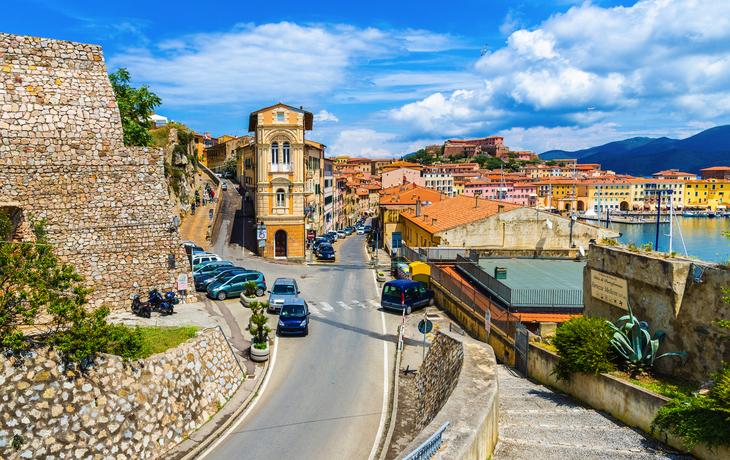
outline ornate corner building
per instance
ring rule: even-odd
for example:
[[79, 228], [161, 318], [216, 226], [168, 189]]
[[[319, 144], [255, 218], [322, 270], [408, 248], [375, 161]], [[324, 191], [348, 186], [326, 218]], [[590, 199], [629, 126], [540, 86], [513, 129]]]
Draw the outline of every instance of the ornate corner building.
[[280, 103], [251, 113], [249, 120], [249, 131], [255, 133], [254, 140], [240, 150], [238, 170], [241, 182], [246, 188], [248, 195], [254, 201], [257, 224], [266, 226], [267, 238], [264, 246], [259, 247], [259, 255], [266, 258], [275, 258], [301, 261], [305, 260], [308, 217], [308, 197], [311, 193], [307, 176], [308, 158], [315, 149], [321, 159], [324, 155], [324, 145], [305, 141], [305, 132], [313, 129], [313, 113]]

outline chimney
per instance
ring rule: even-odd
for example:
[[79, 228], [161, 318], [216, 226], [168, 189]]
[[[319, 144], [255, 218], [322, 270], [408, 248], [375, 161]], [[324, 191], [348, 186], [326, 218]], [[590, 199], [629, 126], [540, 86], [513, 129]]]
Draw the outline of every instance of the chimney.
[[502, 213], [504, 210], [504, 205], [498, 205], [498, 213]]
[[416, 200], [417, 196], [416, 194], [413, 194], [412, 197], [413, 200]]
[[479, 206], [479, 194], [477, 193], [475, 193], [475, 207], [478, 208]]
[[445, 195], [444, 191], [441, 191], [439, 192], [440, 196], [440, 200], [444, 200], [445, 199]]
[[435, 226], [437, 221], [436, 217], [435, 219], [434, 217], [432, 220], [432, 225]]
[[424, 222], [428, 220], [428, 215], [425, 215], [424, 213], [423, 220]]
[[421, 201], [419, 197], [416, 202], [416, 206], [415, 217], [419, 217], [421, 214]]

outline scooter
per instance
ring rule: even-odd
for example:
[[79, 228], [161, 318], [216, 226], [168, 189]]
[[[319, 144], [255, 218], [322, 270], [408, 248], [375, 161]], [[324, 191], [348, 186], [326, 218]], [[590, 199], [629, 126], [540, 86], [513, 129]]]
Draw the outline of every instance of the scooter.
[[136, 295], [133, 299], [132, 306], [132, 310], [135, 315], [140, 316], [146, 318], [151, 318], [151, 306], [149, 302], [142, 302], [139, 295]]
[[149, 292], [149, 303], [154, 307], [167, 314], [172, 314], [174, 305], [173, 303], [165, 301], [162, 296], [157, 289], [154, 289]]

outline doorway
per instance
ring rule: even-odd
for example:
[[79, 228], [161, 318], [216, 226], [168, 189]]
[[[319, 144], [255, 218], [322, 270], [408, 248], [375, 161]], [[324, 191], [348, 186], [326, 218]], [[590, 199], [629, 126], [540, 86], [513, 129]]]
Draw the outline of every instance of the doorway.
[[275, 234], [275, 257], [283, 257], [283, 258], [287, 257], [287, 233], [283, 230], [278, 230]]

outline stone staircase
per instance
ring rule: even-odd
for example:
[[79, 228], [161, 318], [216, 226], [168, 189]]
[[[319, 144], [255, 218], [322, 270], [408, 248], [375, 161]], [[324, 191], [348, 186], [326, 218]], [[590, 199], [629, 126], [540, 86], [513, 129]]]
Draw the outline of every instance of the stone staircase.
[[681, 454], [637, 429], [630, 428], [609, 415], [593, 410], [571, 397], [545, 386], [535, 384], [512, 368], [501, 365], [498, 370], [500, 394], [499, 440], [491, 460], [570, 460], [623, 459], [632, 460], [655, 459], [690, 460], [692, 456]]

